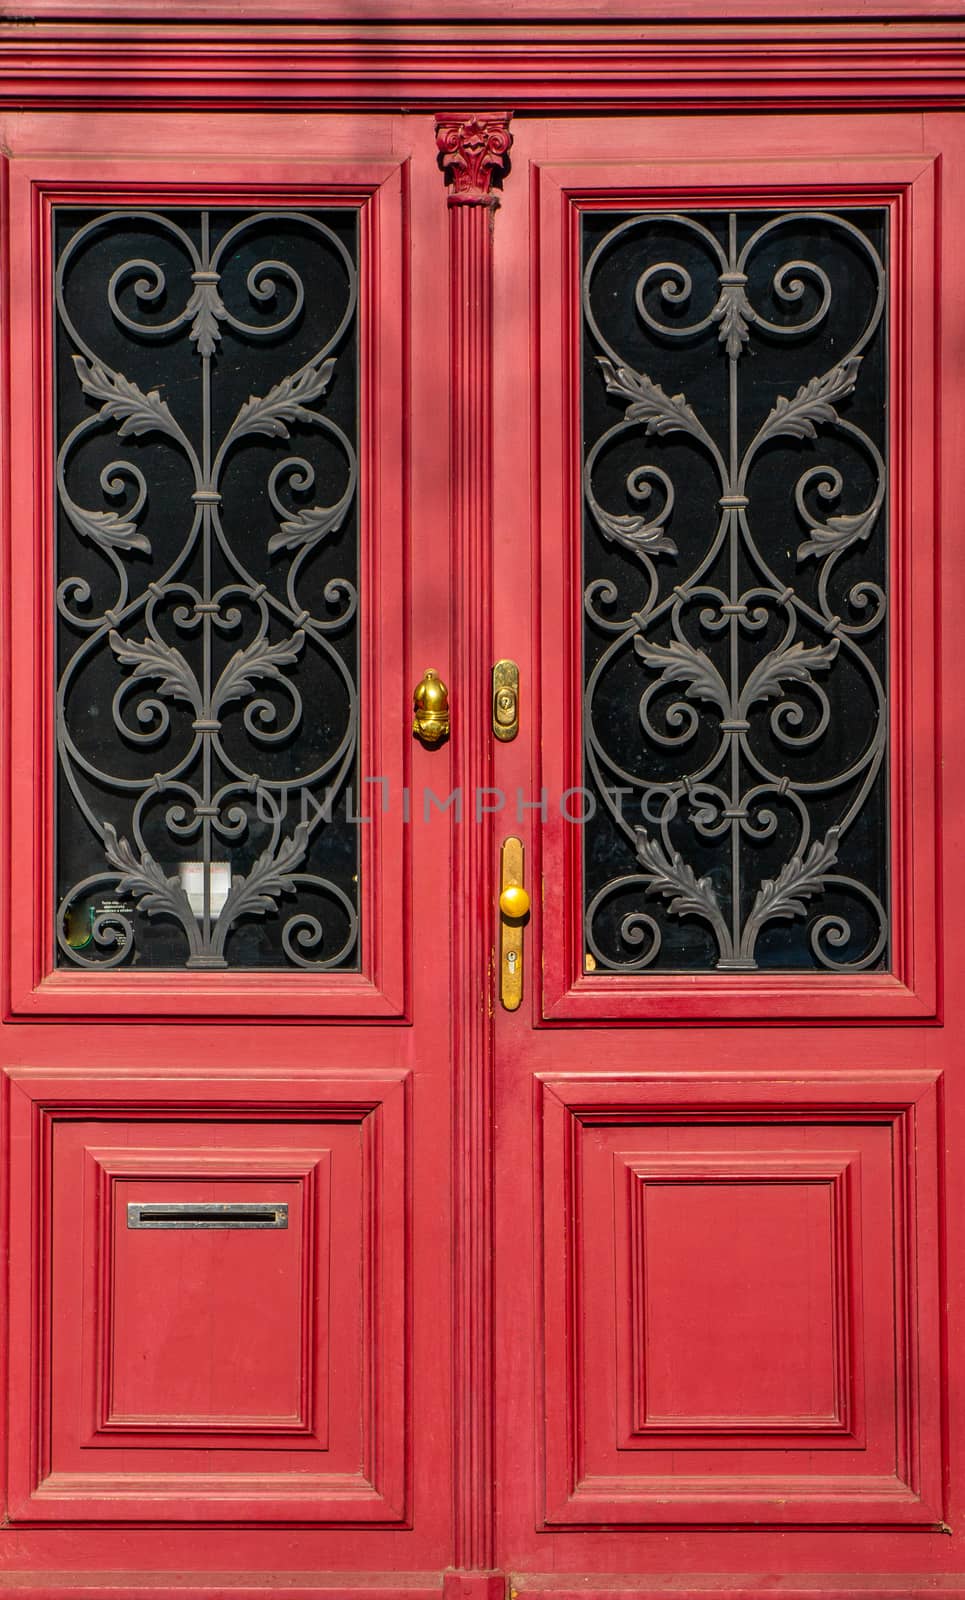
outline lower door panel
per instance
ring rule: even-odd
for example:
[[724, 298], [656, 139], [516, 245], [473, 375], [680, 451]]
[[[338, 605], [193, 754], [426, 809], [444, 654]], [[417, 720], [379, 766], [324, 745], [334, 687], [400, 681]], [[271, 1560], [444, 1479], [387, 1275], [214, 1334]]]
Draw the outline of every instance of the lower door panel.
[[288, 1103], [277, 1091], [261, 1106], [256, 1083], [217, 1106], [213, 1091], [183, 1102], [169, 1083], [163, 1111], [137, 1103], [144, 1090], [105, 1093], [95, 1110], [77, 1085], [30, 1073], [17, 1075], [12, 1094], [17, 1192], [38, 1197], [30, 1225], [17, 1230], [15, 1320], [39, 1313], [36, 1345], [24, 1340], [15, 1359], [15, 1415], [34, 1416], [37, 1431], [22, 1430], [15, 1459], [18, 1515], [30, 1518], [235, 1518], [391, 1525], [405, 1519], [406, 1077], [327, 1080]]

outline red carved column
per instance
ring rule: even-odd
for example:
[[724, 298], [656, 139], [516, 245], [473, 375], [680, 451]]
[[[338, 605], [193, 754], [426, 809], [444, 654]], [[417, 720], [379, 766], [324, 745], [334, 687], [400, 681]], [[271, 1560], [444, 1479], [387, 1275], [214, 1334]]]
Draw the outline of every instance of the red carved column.
[[490, 671], [493, 659], [490, 597], [492, 584], [492, 220], [499, 201], [492, 188], [506, 170], [511, 139], [508, 113], [439, 115], [436, 124], [441, 167], [449, 184], [450, 232], [451, 529], [452, 565], [463, 601], [457, 616], [453, 664], [453, 757], [455, 782], [463, 788], [464, 824], [456, 853], [452, 992], [454, 1084], [455, 1394], [455, 1566], [462, 1570], [447, 1577], [448, 1600], [490, 1600], [503, 1586], [491, 1573], [494, 1560], [493, 1421], [492, 1017], [491, 962], [495, 869], [491, 827], [476, 822], [476, 794], [492, 784]]

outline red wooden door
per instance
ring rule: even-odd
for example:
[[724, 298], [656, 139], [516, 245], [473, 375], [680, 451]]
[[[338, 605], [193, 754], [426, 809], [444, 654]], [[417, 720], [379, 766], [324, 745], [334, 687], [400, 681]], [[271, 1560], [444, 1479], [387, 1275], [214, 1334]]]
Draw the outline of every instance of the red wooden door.
[[[954, 686], [961, 395], [961, 27], [841, 23], [792, 34], [691, 20], [682, 27], [565, 23], [525, 0], [512, 29], [481, 0], [468, 19], [378, 25], [289, 0], [148, 34], [109, 8], [37, 3], [38, 27], [0, 27], [4, 365], [4, 843], [3, 1010], [6, 1448], [0, 1591], [16, 1595], [502, 1600], [503, 1596], [962, 1597], [960, 1034], [954, 975], [962, 928], [955, 838], [962, 745]], [[413, 732], [413, 691], [429, 667], [449, 686], [449, 738]], [[528, 918], [499, 914], [501, 844], [522, 840]], [[519, 664], [519, 733], [496, 736], [492, 666]]]
[[[762, 1592], [769, 1572], [808, 1592], [920, 1587], [948, 1550], [944, 1438], [939, 1100], [944, 1083], [950, 1127], [959, 1113], [954, 985], [944, 1027], [937, 1027], [935, 500], [939, 163], [955, 160], [947, 121], [780, 115], [520, 122], [496, 230], [494, 655], [521, 661], [523, 732], [495, 750], [491, 781], [508, 796], [499, 826], [524, 840], [533, 911], [524, 935], [522, 1007], [496, 1010], [495, 1125], [497, 1548], [520, 1594]], [[531, 429], [522, 431], [513, 404], [527, 371]], [[948, 369], [943, 429], [960, 403], [959, 374]], [[517, 546], [525, 524], [533, 526], [531, 588]], [[955, 291], [942, 310], [944, 338], [962, 319]], [[941, 928], [950, 939], [958, 912], [950, 896]]]
[[[310, 118], [295, 150], [281, 118], [172, 117], [161, 150], [146, 123], [125, 152], [112, 118], [92, 117], [67, 157], [59, 117], [18, 141], [7, 199], [11, 491], [9, 561], [9, 855], [6, 1056], [11, 1228], [8, 1512], [21, 1531], [12, 1564], [31, 1593], [70, 1591], [73, 1574], [134, 1570], [156, 1585], [173, 1569], [270, 1588], [308, 1573], [441, 1572], [451, 1561], [449, 1482], [450, 1016], [438, 1003], [438, 964], [413, 946], [449, 873], [451, 818], [437, 807], [408, 827], [402, 789], [414, 783], [447, 793], [449, 754], [412, 740], [412, 673], [450, 660], [445, 505], [429, 487], [448, 473], [442, 396], [406, 360], [410, 315], [442, 364], [424, 266], [446, 243], [433, 144], [412, 177], [404, 118]], [[410, 517], [441, 555], [411, 581]], [[418, 460], [406, 439], [408, 405], [419, 418]], [[411, 1430], [418, 1415], [432, 1419], [416, 1450]]]

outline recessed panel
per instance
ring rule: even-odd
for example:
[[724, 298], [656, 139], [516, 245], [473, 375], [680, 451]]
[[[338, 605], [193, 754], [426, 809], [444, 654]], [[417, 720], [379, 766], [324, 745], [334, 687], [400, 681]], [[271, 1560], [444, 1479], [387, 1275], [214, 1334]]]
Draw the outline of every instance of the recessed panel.
[[618, 1328], [622, 1340], [628, 1323], [621, 1306], [631, 1305], [627, 1354], [633, 1388], [632, 1434], [643, 1439], [680, 1434], [755, 1435], [847, 1433], [854, 1411], [851, 1328], [853, 1292], [848, 1236], [854, 1225], [852, 1200], [858, 1183], [856, 1157], [815, 1161], [789, 1150], [779, 1157], [763, 1154], [736, 1159], [726, 1151], [708, 1151], [691, 1162], [614, 1156], [615, 1232], [623, 1234], [623, 1209], [629, 1206], [629, 1274], [625, 1273], [618, 1253], [616, 1283]]
[[[870, 1524], [925, 1520], [922, 1482], [936, 1483], [937, 1437], [929, 1433], [927, 1462], [919, 1429], [925, 1368], [917, 1353], [933, 1308], [934, 1173], [919, 1178], [920, 1165], [934, 1156], [931, 1104], [900, 1103], [896, 1084], [864, 1085], [824, 1102], [821, 1085], [573, 1078], [544, 1083], [543, 1094], [545, 1463], [547, 1524], [786, 1523]], [[927, 1384], [934, 1398], [936, 1348], [929, 1346]]]
[[41, 1197], [16, 1275], [18, 1289], [36, 1309], [38, 1331], [14, 1380], [12, 1406], [18, 1420], [31, 1409], [44, 1418], [35, 1454], [29, 1430], [19, 1429], [13, 1472], [21, 1515], [81, 1519], [218, 1519], [251, 1518], [390, 1523], [404, 1514], [406, 1180], [404, 1090], [398, 1078], [373, 1073], [370, 1082], [305, 1080], [290, 1108], [276, 1091], [257, 1110], [253, 1083], [165, 1083], [163, 1112], [125, 1099], [125, 1085], [110, 1082], [94, 1116], [84, 1099], [75, 1110], [30, 1112], [30, 1085], [14, 1099], [27, 1127], [19, 1145], [21, 1191]]
[[[195, 1177], [175, 1177], [146, 1163], [143, 1175], [120, 1175], [115, 1167], [121, 1152], [99, 1157], [98, 1166], [115, 1169], [103, 1187], [109, 1213], [110, 1299], [104, 1329], [106, 1373], [102, 1428], [146, 1431], [163, 1429], [309, 1431], [315, 1413], [316, 1366], [327, 1367], [329, 1285], [326, 1270], [328, 1263], [328, 1151], [298, 1174], [267, 1169], [260, 1175], [207, 1177], [212, 1164], [198, 1151]], [[287, 1207], [286, 1228], [259, 1225], [257, 1202], [268, 1217], [280, 1203]], [[327, 1414], [327, 1393], [321, 1394], [321, 1411]], [[244, 1152], [238, 1151], [238, 1168], [245, 1170]], [[140, 1225], [129, 1225], [132, 1208]], [[231, 1159], [221, 1152], [219, 1166]]]
[[746, 1421], [831, 1416], [834, 1410], [833, 1277], [828, 1186], [763, 1186], [712, 1181], [698, 1186], [672, 1183], [649, 1186], [644, 1202], [643, 1251], [645, 1322], [642, 1362], [645, 1371], [646, 1421], [672, 1421], [682, 1425], [712, 1421], [739, 1426]]

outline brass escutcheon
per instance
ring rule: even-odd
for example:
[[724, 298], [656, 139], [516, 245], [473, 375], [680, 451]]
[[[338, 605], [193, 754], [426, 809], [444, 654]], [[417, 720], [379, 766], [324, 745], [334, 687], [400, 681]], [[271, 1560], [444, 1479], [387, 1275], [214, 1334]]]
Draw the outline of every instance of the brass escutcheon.
[[502, 742], [512, 741], [517, 735], [519, 728], [519, 670], [516, 662], [509, 659], [502, 659], [493, 666], [492, 681], [493, 694], [492, 711], [492, 726], [495, 737]]

